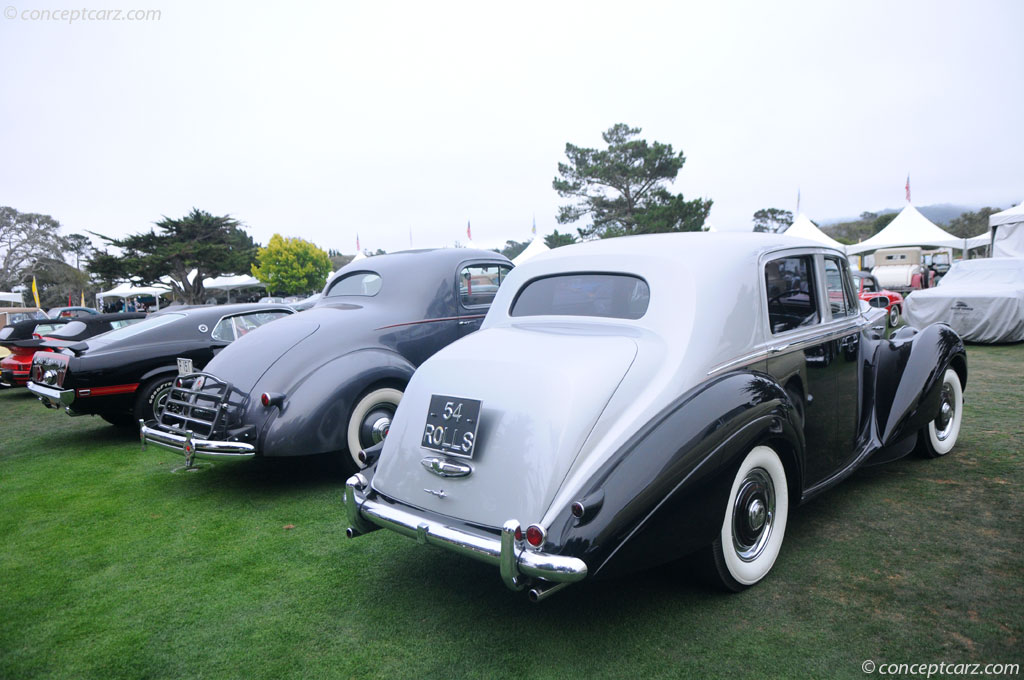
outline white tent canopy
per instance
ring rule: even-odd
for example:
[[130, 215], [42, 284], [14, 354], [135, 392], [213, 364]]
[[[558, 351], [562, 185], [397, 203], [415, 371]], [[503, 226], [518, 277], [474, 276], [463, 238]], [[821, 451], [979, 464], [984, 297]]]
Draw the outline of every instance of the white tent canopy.
[[989, 222], [992, 248], [991, 257], [1024, 257], [1024, 202], [1014, 207], [989, 216]]
[[512, 260], [513, 264], [517, 266], [530, 259], [542, 253], [551, 250], [541, 239], [535, 237], [523, 251]]
[[831, 238], [817, 227], [805, 214], [801, 213], [788, 228], [784, 233], [788, 236], [792, 236], [815, 241], [844, 252], [846, 251], [846, 246]]
[[249, 275], [239, 275], [235, 276], [226, 276], [204, 279], [204, 288], [208, 289], [229, 291], [246, 288], [260, 287], [265, 288], [264, 284], [254, 277]]
[[22, 296], [20, 293], [8, 292], [0, 292], [0, 302], [7, 303], [12, 303], [20, 306], [23, 302]]
[[171, 293], [169, 289], [164, 287], [150, 286], [136, 286], [128, 282], [119, 284], [115, 288], [96, 294], [96, 303], [98, 308], [102, 308], [104, 299], [111, 297], [126, 299], [141, 296], [154, 296], [157, 300], [157, 309], [159, 309], [159, 299], [160, 295]]
[[855, 254], [877, 250], [883, 248], [911, 246], [942, 247], [962, 248], [964, 240], [956, 237], [937, 226], [920, 213], [914, 206], [909, 203], [887, 227], [864, 242], [846, 247], [849, 254]]

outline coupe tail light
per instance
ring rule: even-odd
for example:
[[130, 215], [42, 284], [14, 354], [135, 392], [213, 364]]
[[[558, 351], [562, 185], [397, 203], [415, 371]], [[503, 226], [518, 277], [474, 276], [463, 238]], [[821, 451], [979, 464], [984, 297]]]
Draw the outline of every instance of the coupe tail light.
[[261, 394], [260, 400], [262, 405], [267, 408], [274, 405], [280, 406], [283, 402], [285, 395], [280, 393], [273, 393], [265, 392]]
[[536, 524], [532, 524], [527, 528], [526, 535], [526, 539], [528, 544], [535, 548], [539, 548], [543, 543], [545, 539], [545, 532], [543, 528]]

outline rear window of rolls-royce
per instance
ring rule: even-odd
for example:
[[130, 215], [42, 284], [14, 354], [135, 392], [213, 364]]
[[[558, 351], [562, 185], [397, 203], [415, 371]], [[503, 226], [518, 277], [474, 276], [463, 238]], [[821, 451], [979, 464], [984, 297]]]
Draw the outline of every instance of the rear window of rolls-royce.
[[514, 317], [537, 316], [582, 316], [627, 319], [639, 319], [646, 313], [650, 299], [650, 290], [647, 282], [636, 276], [624, 274], [596, 273], [576, 273], [548, 276], [530, 281], [518, 292], [509, 314]]

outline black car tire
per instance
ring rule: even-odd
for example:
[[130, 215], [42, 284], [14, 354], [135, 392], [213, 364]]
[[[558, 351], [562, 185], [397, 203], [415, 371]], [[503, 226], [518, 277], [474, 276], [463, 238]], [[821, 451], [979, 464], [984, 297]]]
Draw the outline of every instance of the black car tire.
[[919, 432], [917, 450], [925, 458], [938, 458], [950, 452], [955, 445], [961, 428], [963, 404], [963, 393], [959, 376], [953, 368], [947, 368], [944, 374], [941, 388], [940, 411], [932, 421]]
[[[372, 438], [367, 436], [367, 428], [372, 426], [371, 420], [378, 421], [383, 417], [387, 418], [386, 427], [390, 428], [390, 422], [403, 395], [401, 390], [391, 387], [379, 387], [362, 395], [356, 403], [350, 415], [347, 427], [347, 443], [348, 453], [352, 463], [357, 470], [365, 467], [358, 461], [358, 455], [361, 449], [366, 448], [376, 443]], [[386, 436], [387, 430], [382, 433]]]
[[147, 422], [156, 419], [156, 412], [169, 393], [174, 384], [175, 376], [165, 374], [154, 378], [146, 382], [138, 390], [134, 410], [134, 417], [136, 421], [141, 419]]
[[725, 515], [720, 532], [707, 553], [709, 572], [714, 582], [727, 591], [738, 592], [758, 583], [768, 574], [775, 562], [781, 548], [787, 523], [789, 496], [785, 469], [777, 453], [770, 447], [762, 445], [753, 448], [744, 459], [735, 475], [725, 509]]

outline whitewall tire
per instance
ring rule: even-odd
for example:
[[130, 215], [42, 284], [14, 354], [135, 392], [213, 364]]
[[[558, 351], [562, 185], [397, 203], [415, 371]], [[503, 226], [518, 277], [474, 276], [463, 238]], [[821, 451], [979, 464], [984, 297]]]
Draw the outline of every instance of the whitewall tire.
[[367, 393], [358, 400], [350, 416], [347, 429], [347, 442], [349, 455], [357, 469], [364, 467], [358, 460], [358, 455], [361, 450], [380, 442], [386, 436], [398, 405], [403, 395], [403, 391], [393, 388], [378, 388]]
[[943, 456], [953, 449], [957, 440], [962, 422], [963, 400], [962, 386], [958, 374], [951, 368], [947, 368], [943, 377], [940, 395], [940, 409], [937, 415], [921, 433], [922, 452], [927, 457], [933, 458]]
[[761, 445], [753, 448], [744, 459], [732, 483], [719, 536], [711, 547], [712, 573], [724, 588], [734, 591], [740, 591], [761, 581], [773, 567], [782, 545], [788, 517], [789, 492], [784, 467], [778, 455], [771, 447]]

